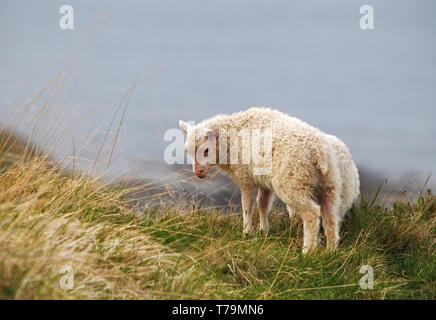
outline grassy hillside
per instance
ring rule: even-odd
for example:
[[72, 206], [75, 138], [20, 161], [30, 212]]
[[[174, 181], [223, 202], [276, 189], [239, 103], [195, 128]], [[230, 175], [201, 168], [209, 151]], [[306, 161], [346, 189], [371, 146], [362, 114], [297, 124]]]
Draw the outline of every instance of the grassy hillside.
[[[61, 174], [43, 158], [36, 157], [27, 162], [17, 162], [2, 170], [0, 176], [0, 299], [147, 299], [151, 298], [202, 299], [206, 298], [257, 299], [436, 299], [436, 198], [427, 192], [414, 203], [395, 203], [392, 208], [379, 207], [365, 200], [350, 213], [343, 226], [340, 250], [326, 253], [322, 248], [305, 256], [301, 254], [302, 226], [298, 220], [285, 220], [280, 212], [273, 212], [271, 216], [273, 231], [268, 237], [257, 235], [242, 237], [242, 219], [240, 215], [225, 215], [202, 209], [191, 212], [162, 211], [157, 208], [147, 212], [139, 212], [130, 206], [125, 197], [128, 190], [108, 186], [98, 180], [83, 176], [67, 177]], [[362, 290], [359, 285], [360, 267], [369, 264], [374, 270], [374, 289]], [[62, 289], [60, 283], [64, 274], [60, 272], [63, 266], [71, 266], [74, 273], [74, 285], [72, 289]]]

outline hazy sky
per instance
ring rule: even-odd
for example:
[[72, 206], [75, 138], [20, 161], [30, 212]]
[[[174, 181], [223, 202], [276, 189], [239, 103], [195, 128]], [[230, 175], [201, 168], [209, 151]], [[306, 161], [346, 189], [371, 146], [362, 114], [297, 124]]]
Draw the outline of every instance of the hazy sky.
[[[424, 176], [436, 168], [436, 105], [436, 42], [435, 1], [252, 1], [52, 1], [5, 1], [0, 2], [0, 114], [4, 123], [16, 103], [21, 104], [58, 71], [87, 27], [94, 22], [96, 14], [106, 17], [98, 29], [91, 31], [68, 83], [73, 88], [60, 98], [49, 121], [55, 121], [64, 111], [69, 101], [79, 97], [81, 90], [99, 84], [84, 108], [88, 111], [100, 98], [133, 81], [140, 67], [144, 63], [141, 80], [132, 97], [120, 138], [121, 145], [115, 150], [117, 163], [145, 156], [163, 160], [163, 130], [177, 126], [178, 119], [198, 121], [215, 114], [239, 111], [253, 105], [277, 108], [338, 136], [348, 144], [357, 163], [376, 171], [397, 176], [415, 171]], [[375, 11], [375, 30], [359, 29], [360, 5], [371, 4]], [[74, 9], [74, 30], [62, 30], [59, 26], [59, 7], [69, 3]], [[108, 107], [105, 117], [101, 122], [102, 131], [111, 119], [113, 107]]]

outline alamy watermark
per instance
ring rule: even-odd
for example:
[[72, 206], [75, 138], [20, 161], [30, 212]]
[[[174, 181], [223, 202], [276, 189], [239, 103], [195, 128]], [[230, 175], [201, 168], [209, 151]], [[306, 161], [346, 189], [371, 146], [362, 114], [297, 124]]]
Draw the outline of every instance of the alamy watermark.
[[62, 15], [59, 20], [59, 27], [63, 30], [74, 29], [74, 10], [72, 6], [70, 5], [64, 5], [60, 7], [59, 12]]
[[362, 274], [364, 274], [364, 276], [360, 278], [359, 283], [361, 289], [364, 290], [370, 289], [374, 289], [374, 272], [372, 266], [368, 265], [362, 265], [359, 271]]
[[65, 265], [60, 268], [60, 269], [59, 273], [64, 274], [60, 279], [59, 282], [60, 288], [64, 289], [65, 290], [70, 290], [74, 288], [74, 269], [69, 265]]

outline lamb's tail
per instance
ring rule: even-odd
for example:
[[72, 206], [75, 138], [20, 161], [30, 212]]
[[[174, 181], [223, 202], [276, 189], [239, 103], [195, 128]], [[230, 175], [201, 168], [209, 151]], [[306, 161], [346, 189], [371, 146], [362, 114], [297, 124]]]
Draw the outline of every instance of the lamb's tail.
[[318, 147], [316, 166], [320, 171], [323, 176], [327, 176], [332, 171], [338, 171], [333, 173], [339, 173], [337, 165], [338, 162], [336, 153], [332, 146], [327, 140], [323, 139]]

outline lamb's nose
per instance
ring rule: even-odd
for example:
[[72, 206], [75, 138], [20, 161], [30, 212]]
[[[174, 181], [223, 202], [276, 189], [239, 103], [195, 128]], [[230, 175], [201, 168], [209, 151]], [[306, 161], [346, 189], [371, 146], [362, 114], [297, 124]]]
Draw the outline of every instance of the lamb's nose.
[[205, 170], [201, 169], [200, 170], [196, 170], [195, 173], [196, 176], [200, 178], [204, 178], [206, 176], [205, 174]]

